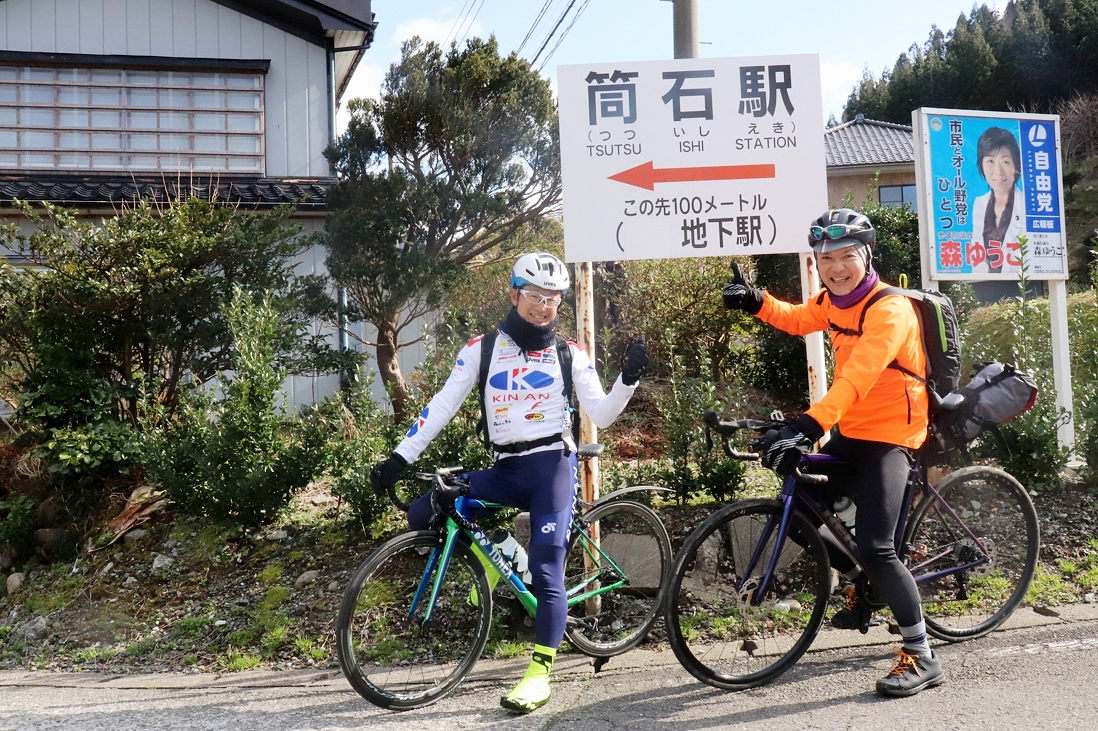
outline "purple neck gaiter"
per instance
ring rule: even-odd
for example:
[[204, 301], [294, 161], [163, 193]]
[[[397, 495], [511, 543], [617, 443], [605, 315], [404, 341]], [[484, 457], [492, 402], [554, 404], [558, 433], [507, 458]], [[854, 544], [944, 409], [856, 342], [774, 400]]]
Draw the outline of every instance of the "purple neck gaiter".
[[831, 304], [841, 309], [847, 309], [853, 306], [859, 302], [871, 292], [878, 283], [879, 278], [875, 270], [871, 269], [861, 283], [853, 290], [847, 294], [839, 296], [829, 292], [829, 297]]

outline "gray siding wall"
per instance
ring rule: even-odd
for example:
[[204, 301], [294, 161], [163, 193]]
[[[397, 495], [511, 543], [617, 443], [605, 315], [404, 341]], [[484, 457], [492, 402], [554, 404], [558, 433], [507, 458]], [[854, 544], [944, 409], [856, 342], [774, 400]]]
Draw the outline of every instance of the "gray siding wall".
[[188, 57], [228, 59], [269, 59], [270, 69], [265, 80], [265, 123], [266, 175], [273, 177], [324, 177], [332, 174], [322, 153], [328, 142], [329, 114], [326, 49], [209, 0], [5, 0], [0, 3], [0, 49], [27, 52]]

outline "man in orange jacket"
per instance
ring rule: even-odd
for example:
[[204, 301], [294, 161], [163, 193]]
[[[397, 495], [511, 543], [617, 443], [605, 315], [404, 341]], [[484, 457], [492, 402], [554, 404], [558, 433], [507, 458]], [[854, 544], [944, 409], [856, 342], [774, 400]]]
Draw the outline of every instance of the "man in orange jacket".
[[[883, 297], [862, 314], [870, 295], [885, 286], [871, 265], [876, 232], [866, 216], [847, 208], [828, 210], [810, 225], [808, 240], [825, 290], [805, 304], [786, 303], [748, 284], [739, 274], [721, 290], [726, 307], [747, 312], [782, 330], [797, 336], [829, 329], [835, 362], [833, 382], [822, 399], [779, 431], [764, 447], [763, 463], [784, 477], [798, 465], [802, 454], [837, 424], [837, 432], [822, 449], [850, 464], [847, 487], [857, 506], [854, 533], [874, 593], [890, 606], [904, 641], [893, 669], [875, 685], [880, 695], [909, 696], [946, 679], [936, 654], [929, 647], [916, 582], [895, 552], [894, 536], [914, 455], [927, 436], [929, 401], [925, 383], [909, 373], [927, 373], [917, 316], [909, 300], [901, 295]], [[844, 629], [865, 627], [871, 610], [853, 586], [846, 607], [832, 616], [832, 625]]]

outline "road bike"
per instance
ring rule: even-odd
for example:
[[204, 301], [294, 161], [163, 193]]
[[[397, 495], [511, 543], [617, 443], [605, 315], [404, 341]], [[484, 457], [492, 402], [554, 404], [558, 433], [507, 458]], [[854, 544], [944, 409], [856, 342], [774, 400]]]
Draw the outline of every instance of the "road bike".
[[[492, 594], [483, 564], [488, 561], [502, 577], [499, 585], [510, 591], [531, 618], [536, 612], [537, 600], [473, 517], [505, 506], [464, 496], [469, 485], [460, 466], [408, 474], [432, 484], [433, 517], [430, 529], [401, 534], [376, 549], [358, 566], [345, 590], [336, 623], [337, 654], [343, 672], [355, 690], [372, 703], [386, 709], [407, 710], [434, 703], [454, 691], [481, 656], [492, 632]], [[659, 487], [637, 486], [616, 490], [591, 503], [580, 502], [572, 523], [564, 570], [569, 609], [565, 635], [570, 645], [584, 654], [603, 659], [623, 653], [642, 641], [660, 615], [663, 588], [670, 570], [672, 552], [669, 537], [660, 517], [650, 506], [623, 497], [641, 490], [667, 490]], [[576, 453], [581, 459], [599, 456], [602, 444], [580, 446]], [[408, 505], [391, 489], [391, 499], [406, 511]]]
[[[859, 567], [863, 566], [853, 535], [834, 512], [833, 495], [824, 487], [829, 477], [817, 472], [842, 463], [830, 455], [808, 453], [796, 471], [785, 479], [777, 499], [745, 499], [719, 509], [690, 533], [675, 558], [665, 598], [665, 621], [670, 645], [684, 668], [700, 681], [726, 690], [740, 690], [768, 683], [790, 668], [813, 643], [832, 601], [834, 584], [829, 552], [840, 551]], [[910, 474], [895, 539], [898, 554], [910, 569], [919, 588], [927, 632], [938, 640], [955, 641], [980, 637], [1000, 626], [1024, 597], [1036, 570], [1040, 540], [1037, 514], [1028, 493], [1014, 477], [992, 466], [970, 466], [951, 472], [932, 484], [918, 459]], [[759, 454], [734, 448], [729, 442], [740, 429], [759, 434], [784, 426], [784, 421], [744, 419], [724, 422], [709, 410], [703, 415], [707, 429], [720, 435], [725, 453], [733, 459], [754, 460]], [[860, 580], [855, 588], [870, 607], [883, 608], [868, 584]]]

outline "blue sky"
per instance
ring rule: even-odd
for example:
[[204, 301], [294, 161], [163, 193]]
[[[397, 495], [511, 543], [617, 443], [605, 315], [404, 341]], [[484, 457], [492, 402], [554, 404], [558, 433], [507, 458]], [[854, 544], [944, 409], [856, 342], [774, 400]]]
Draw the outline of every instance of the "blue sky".
[[[399, 58], [401, 42], [415, 35], [447, 45], [450, 41], [495, 34], [503, 53], [518, 50], [554, 82], [559, 64], [673, 59], [673, 3], [664, 0], [376, 0], [371, 5], [379, 24], [373, 47], [365, 53], [345, 98], [376, 97], [385, 72]], [[706, 58], [814, 53], [820, 57], [824, 120], [830, 113], [839, 118], [844, 103], [866, 68], [877, 77], [913, 44], [924, 44], [933, 24], [948, 32], [961, 14], [967, 16], [975, 4], [970, 0], [847, 0], [838, 3], [819, 0], [758, 1], [730, 0], [697, 0], [699, 56]], [[1001, 9], [1006, 0], [987, 0], [984, 4]], [[563, 15], [564, 20], [547, 44], [550, 32]], [[542, 21], [533, 25], [544, 7]], [[345, 122], [341, 113], [340, 130]]]

